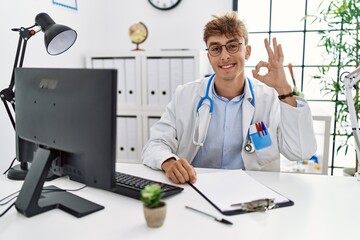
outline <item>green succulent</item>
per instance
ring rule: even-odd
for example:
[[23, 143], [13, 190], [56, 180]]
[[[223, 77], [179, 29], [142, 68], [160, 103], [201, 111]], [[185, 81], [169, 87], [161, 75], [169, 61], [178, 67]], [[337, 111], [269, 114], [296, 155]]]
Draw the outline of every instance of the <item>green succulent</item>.
[[145, 186], [141, 191], [141, 200], [144, 205], [149, 208], [154, 208], [158, 207], [161, 203], [161, 199], [163, 195], [163, 190], [162, 190], [160, 185], [155, 183]]

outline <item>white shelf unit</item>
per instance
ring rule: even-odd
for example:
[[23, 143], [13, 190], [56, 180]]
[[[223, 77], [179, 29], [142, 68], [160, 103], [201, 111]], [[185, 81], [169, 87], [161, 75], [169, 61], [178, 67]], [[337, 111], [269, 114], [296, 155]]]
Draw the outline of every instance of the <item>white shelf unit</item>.
[[172, 96], [173, 92], [178, 85], [203, 77], [212, 71], [207, 59], [206, 52], [198, 50], [160, 51], [135, 51], [123, 52], [115, 54], [95, 54], [86, 57], [86, 68], [111, 69], [115, 69], [118, 71], [117, 104], [117, 162], [133, 163], [137, 163], [141, 162], [141, 153], [142, 149], [149, 137], [150, 127], [160, 118]]
[[331, 122], [332, 116], [320, 110], [315, 110], [317, 111], [313, 111], [313, 125], [316, 139], [317, 143], [317, 150], [318, 162], [320, 169], [312, 171], [308, 171], [308, 166], [301, 163], [302, 161], [298, 162], [290, 161], [281, 155], [281, 172], [291, 172], [308, 173], [328, 175], [328, 167], [330, 144], [330, 140]]

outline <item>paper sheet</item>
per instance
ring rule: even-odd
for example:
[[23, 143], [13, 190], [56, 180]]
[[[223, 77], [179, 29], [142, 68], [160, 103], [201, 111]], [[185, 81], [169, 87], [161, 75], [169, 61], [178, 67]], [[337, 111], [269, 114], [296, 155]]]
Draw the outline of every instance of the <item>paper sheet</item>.
[[276, 203], [281, 203], [290, 201], [287, 198], [265, 186], [254, 179], [242, 170], [231, 170], [225, 171], [199, 174], [196, 183], [192, 184], [214, 204], [222, 211], [228, 211], [235, 210], [239, 207], [232, 207], [231, 204], [242, 203], [260, 199], [263, 198], [274, 198]]

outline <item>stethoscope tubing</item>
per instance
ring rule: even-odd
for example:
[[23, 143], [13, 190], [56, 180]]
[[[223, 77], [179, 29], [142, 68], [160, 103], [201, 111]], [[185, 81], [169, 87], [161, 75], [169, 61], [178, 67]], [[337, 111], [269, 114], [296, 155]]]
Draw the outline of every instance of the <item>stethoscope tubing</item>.
[[[193, 142], [195, 145], [202, 146], [205, 140], [205, 136], [206, 136], [210, 121], [213, 110], [213, 102], [211, 98], [209, 97], [209, 93], [212, 82], [215, 76], [215, 72], [214, 74], [212, 74], [208, 81], [206, 89], [205, 96], [201, 97], [197, 106], [196, 111], [196, 117], [194, 130], [193, 137]], [[203, 104], [206, 99], [209, 103], [209, 115], [207, 121], [207, 125], [204, 130], [204, 134], [202, 141], [196, 141], [195, 138], [195, 133], [199, 126], [199, 110]], [[254, 150], [249, 134], [249, 129], [248, 131], [247, 138], [247, 142], [245, 145], [245, 151], [252, 153]], [[247, 78], [249, 85], [250, 92], [252, 97], [251, 102], [252, 105], [255, 106], [255, 101], [253, 89], [250, 79]], [[198, 140], [200, 140], [199, 134], [200, 133], [196, 134], [198, 136]]]
[[201, 98], [197, 106], [196, 110], [197, 114], [199, 110], [205, 100], [208, 100], [210, 105], [210, 107], [209, 112], [212, 113], [213, 109], [213, 104], [212, 100], [209, 96], [210, 87], [213, 80], [215, 76], [215, 74], [212, 74], [208, 82], [205, 94], [205, 96]]

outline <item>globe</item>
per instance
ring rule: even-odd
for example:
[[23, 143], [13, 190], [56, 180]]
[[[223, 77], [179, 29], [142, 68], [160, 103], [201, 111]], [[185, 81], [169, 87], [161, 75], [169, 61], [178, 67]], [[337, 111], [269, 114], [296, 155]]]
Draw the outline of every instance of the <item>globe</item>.
[[131, 40], [132, 43], [136, 44], [136, 48], [132, 50], [138, 51], [139, 50], [144, 50], [139, 48], [139, 44], [143, 43], [147, 38], [148, 34], [148, 30], [145, 24], [141, 22], [137, 23], [136, 23], [130, 26], [129, 31], [129, 36]]

